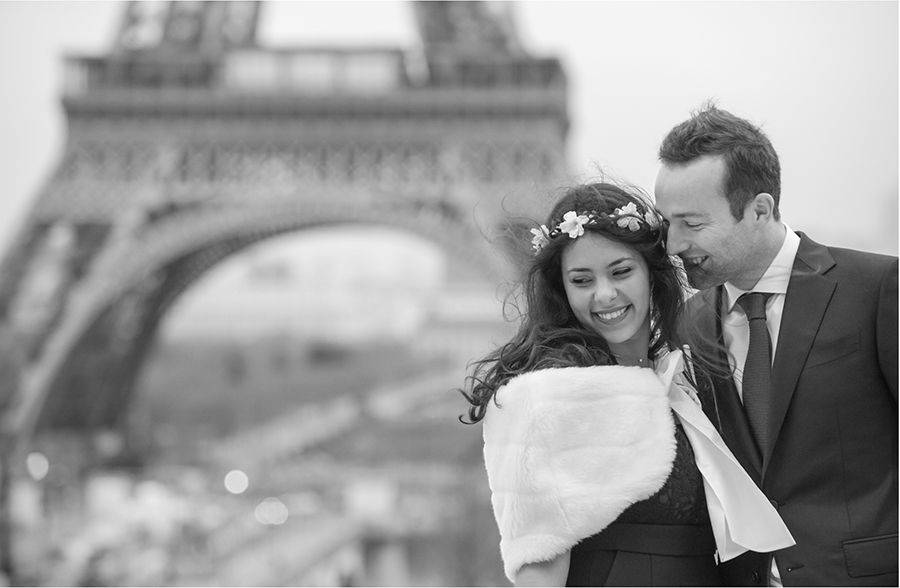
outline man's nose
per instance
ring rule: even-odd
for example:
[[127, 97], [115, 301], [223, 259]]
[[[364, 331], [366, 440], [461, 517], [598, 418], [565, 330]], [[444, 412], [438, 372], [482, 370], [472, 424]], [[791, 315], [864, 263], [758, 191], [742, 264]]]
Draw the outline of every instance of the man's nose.
[[680, 231], [670, 226], [669, 225], [666, 235], [666, 247], [668, 255], [676, 255], [686, 250], [687, 246], [686, 242], [683, 238]]

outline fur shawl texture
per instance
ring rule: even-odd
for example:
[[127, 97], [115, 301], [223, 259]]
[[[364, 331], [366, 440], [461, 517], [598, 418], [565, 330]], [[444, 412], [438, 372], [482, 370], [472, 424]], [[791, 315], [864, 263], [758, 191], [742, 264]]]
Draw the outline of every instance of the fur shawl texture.
[[611, 524], [627, 507], [658, 492], [669, 475], [675, 455], [674, 423], [665, 388], [652, 370], [621, 366], [595, 366], [546, 369], [519, 375], [496, 392], [497, 405], [490, 403], [483, 425], [485, 463], [492, 495], [492, 505], [501, 536], [500, 548], [506, 576], [513, 582], [521, 565], [551, 559]]

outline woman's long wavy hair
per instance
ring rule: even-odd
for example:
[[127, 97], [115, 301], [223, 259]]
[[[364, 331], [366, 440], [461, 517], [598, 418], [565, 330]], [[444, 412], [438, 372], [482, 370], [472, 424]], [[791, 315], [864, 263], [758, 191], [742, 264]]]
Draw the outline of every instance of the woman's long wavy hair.
[[[520, 311], [518, 332], [511, 340], [470, 365], [471, 373], [467, 379], [466, 390], [460, 390], [470, 404], [467, 420], [460, 416], [463, 423], [474, 424], [483, 419], [489, 403], [498, 389], [519, 374], [552, 367], [611, 365], [617, 364], [606, 341], [596, 330], [582, 325], [569, 305], [562, 276], [562, 254], [575, 241], [565, 232], [554, 236], [535, 254], [518, 288], [524, 307]], [[625, 245], [642, 256], [648, 267], [650, 278], [650, 357], [657, 357], [666, 350], [682, 347], [683, 341], [678, 329], [678, 320], [684, 303], [685, 283], [683, 272], [666, 253], [662, 220], [644, 195], [636, 188], [627, 189], [610, 183], [593, 183], [577, 186], [566, 191], [551, 210], [546, 225], [551, 230], [561, 222], [566, 212], [610, 214], [633, 203], [641, 218], [646, 212], [655, 217], [656, 223], [639, 222], [638, 231], [618, 225], [615, 219], [585, 225], [584, 230]]]

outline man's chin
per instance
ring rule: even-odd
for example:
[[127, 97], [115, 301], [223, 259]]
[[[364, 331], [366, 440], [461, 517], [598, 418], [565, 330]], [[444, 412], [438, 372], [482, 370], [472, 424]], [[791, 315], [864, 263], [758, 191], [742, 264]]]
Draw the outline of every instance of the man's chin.
[[687, 270], [686, 272], [688, 280], [688, 284], [694, 289], [699, 290], [705, 290], [718, 285], [721, 283], [707, 273], [699, 269], [693, 271]]

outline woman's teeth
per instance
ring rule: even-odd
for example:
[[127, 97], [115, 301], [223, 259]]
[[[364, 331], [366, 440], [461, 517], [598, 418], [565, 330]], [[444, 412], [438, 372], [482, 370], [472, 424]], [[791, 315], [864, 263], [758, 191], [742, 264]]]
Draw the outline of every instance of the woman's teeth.
[[599, 318], [603, 320], [612, 320], [621, 316], [627, 311], [628, 307], [627, 306], [614, 311], [607, 313], [599, 313], [601, 312], [596, 313]]

